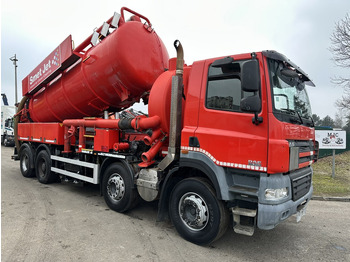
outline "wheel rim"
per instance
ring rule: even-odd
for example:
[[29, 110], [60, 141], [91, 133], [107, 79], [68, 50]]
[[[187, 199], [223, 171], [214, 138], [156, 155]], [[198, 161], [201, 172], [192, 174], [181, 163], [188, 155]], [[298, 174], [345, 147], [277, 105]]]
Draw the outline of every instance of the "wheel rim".
[[209, 212], [208, 207], [206, 203], [202, 197], [195, 193], [191, 192], [184, 194], [181, 198], [179, 202], [179, 207], [178, 207], [181, 220], [188, 228], [195, 231], [199, 231], [206, 227], [209, 219]]
[[107, 185], [107, 192], [109, 196], [112, 200], [117, 202], [121, 200], [123, 197], [125, 193], [125, 184], [123, 178], [118, 174], [112, 174], [109, 179]]
[[41, 159], [38, 164], [39, 174], [40, 177], [44, 178], [46, 174], [47, 164], [46, 166], [46, 161], [42, 159]]
[[24, 155], [22, 159], [22, 168], [23, 172], [26, 172], [28, 170], [29, 164], [29, 157], [26, 155]]

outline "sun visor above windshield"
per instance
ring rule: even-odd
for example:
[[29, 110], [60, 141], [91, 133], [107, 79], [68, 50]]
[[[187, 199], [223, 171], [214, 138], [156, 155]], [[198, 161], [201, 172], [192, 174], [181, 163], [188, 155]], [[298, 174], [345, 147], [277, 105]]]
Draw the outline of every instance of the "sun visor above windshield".
[[272, 50], [264, 50], [266, 51], [262, 51], [263, 55], [267, 57], [275, 60], [284, 62], [295, 69], [297, 73], [301, 74], [302, 76], [301, 80], [307, 85], [311, 86], [315, 86], [315, 84], [313, 82], [305, 72], [288, 58], [282, 54]]

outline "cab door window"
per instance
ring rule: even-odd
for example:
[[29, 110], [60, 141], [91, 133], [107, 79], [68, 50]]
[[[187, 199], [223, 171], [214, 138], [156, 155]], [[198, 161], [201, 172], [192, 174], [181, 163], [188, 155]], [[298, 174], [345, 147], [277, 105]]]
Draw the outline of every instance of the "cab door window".
[[206, 107], [210, 109], [214, 109], [219, 110], [240, 112], [240, 103], [241, 99], [247, 96], [251, 95], [251, 93], [242, 91], [241, 86], [241, 80], [240, 76], [241, 70], [241, 66], [245, 61], [239, 61], [220, 67], [213, 67], [212, 64], [209, 68], [206, 101]]

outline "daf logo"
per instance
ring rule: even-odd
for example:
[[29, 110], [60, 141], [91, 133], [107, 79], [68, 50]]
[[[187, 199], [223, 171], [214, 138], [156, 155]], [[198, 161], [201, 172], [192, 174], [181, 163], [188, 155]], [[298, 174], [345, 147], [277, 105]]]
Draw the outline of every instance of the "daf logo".
[[248, 160], [248, 165], [252, 166], [256, 166], [261, 167], [261, 161], [252, 160]]

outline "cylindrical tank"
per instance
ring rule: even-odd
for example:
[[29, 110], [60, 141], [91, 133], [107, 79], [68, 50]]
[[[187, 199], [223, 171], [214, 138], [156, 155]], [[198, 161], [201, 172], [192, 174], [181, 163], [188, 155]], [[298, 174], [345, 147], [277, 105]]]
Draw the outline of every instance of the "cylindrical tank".
[[[150, 117], [158, 115], [160, 118], [160, 127], [162, 131], [168, 134], [170, 126], [171, 101], [172, 78], [175, 74], [175, 68], [172, 69], [170, 65], [170, 70], [166, 72], [159, 76], [153, 85], [151, 90], [149, 99], [148, 112]], [[183, 73], [183, 86], [184, 90], [183, 91], [185, 97], [187, 93], [187, 85], [190, 72], [191, 68], [186, 66]], [[185, 100], [183, 100], [182, 107], [182, 112], [184, 111], [185, 105]], [[176, 59], [172, 59], [176, 64]]]
[[156, 33], [139, 21], [122, 22], [117, 29], [101, 41], [98, 45], [87, 50], [79, 63], [70, 70], [62, 75], [57, 81], [37, 93], [30, 99], [28, 107], [30, 118], [36, 122], [61, 122], [66, 119], [79, 118], [89, 116], [98, 116], [105, 110], [112, 108], [117, 111], [129, 106], [136, 102], [148, 92], [157, 78], [168, 66], [168, 53], [163, 43]]

